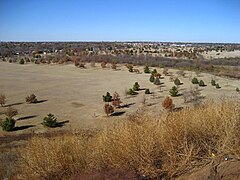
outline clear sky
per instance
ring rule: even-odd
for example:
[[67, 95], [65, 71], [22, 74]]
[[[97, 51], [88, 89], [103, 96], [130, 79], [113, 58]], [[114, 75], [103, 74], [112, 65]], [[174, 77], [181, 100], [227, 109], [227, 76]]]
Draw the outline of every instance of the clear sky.
[[194, 42], [231, 42], [240, 43], [240, 0], [0, 0], [0, 40], [3, 41], [171, 41]]

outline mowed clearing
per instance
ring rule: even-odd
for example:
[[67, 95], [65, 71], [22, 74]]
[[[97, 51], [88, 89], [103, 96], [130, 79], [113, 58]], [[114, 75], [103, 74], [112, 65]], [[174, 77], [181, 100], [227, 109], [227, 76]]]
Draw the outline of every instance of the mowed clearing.
[[[54, 114], [60, 122], [67, 122], [63, 126], [55, 129], [80, 129], [99, 128], [124, 121], [128, 115], [133, 113], [143, 108], [144, 95], [146, 99], [146, 112], [153, 113], [161, 113], [162, 109], [162, 102], [166, 96], [169, 96], [169, 89], [175, 84], [170, 81], [168, 76], [163, 76], [161, 89], [149, 81], [150, 74], [138, 74], [128, 72], [127, 68], [122, 65], [118, 65], [118, 70], [113, 70], [109, 67], [103, 70], [98, 63], [95, 68], [87, 64], [85, 69], [77, 68], [72, 65], [43, 65], [27, 64], [23, 65], [0, 62], [0, 93], [5, 94], [7, 99], [6, 106], [11, 106], [17, 109], [19, 113], [14, 119], [19, 119], [16, 123], [16, 127], [24, 127], [19, 130], [11, 133], [35, 132], [35, 133], [48, 131], [41, 124], [44, 117], [49, 113]], [[203, 100], [210, 99], [216, 100], [222, 97], [239, 97], [235, 89], [240, 86], [239, 80], [229, 79], [217, 77], [217, 81], [222, 89], [217, 89], [209, 84], [213, 76], [209, 74], [202, 73], [198, 79], [203, 79], [207, 87], [199, 87]], [[107, 91], [111, 93], [118, 92], [125, 107], [117, 110], [116, 116], [106, 117], [103, 110], [103, 106], [102, 95], [105, 95]], [[141, 88], [148, 88], [155, 94], [149, 95], [145, 95], [143, 90], [137, 95], [132, 97], [126, 97], [124, 92], [133, 86], [135, 82], [139, 83]], [[180, 94], [184, 89], [192, 87], [191, 77], [196, 77], [195, 72], [187, 72], [186, 78], [178, 77], [184, 83], [180, 87]], [[183, 103], [183, 98], [181, 96], [172, 98], [176, 107], [191, 106], [193, 103]], [[27, 104], [25, 101], [26, 96], [34, 93], [40, 102], [36, 104]], [[4, 118], [3, 113], [7, 107], [0, 107], [0, 118]], [[168, 70], [176, 76], [176, 70]], [[157, 68], [158, 72], [162, 74], [163, 69]], [[144, 67], [136, 67], [142, 72]], [[6, 133], [0, 130], [1, 134]]]

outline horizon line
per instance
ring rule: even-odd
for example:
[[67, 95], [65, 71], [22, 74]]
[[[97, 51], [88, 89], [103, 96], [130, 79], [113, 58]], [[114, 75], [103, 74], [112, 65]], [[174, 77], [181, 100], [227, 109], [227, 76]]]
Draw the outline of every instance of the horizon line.
[[39, 40], [35, 41], [29, 40], [20, 40], [22, 41], [16, 40], [0, 40], [0, 43], [7, 42], [24, 43], [40, 43], [49, 42], [49, 43], [53, 42], [58, 43], [70, 42], [75, 42], [84, 43], [82, 42], [88, 43], [86, 42], [98, 43], [102, 42], [103, 43], [151, 43], [181, 43], [188, 44], [186, 43], [193, 44], [240, 44], [240, 42], [225, 42], [207, 41], [167, 41], [149, 40]]

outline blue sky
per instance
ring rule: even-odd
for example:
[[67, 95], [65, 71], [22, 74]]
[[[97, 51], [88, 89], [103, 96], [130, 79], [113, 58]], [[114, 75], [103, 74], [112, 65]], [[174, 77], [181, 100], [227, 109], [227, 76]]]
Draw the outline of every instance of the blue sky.
[[240, 43], [240, 0], [0, 0], [0, 40], [3, 41], [165, 41], [198, 42], [231, 42]]

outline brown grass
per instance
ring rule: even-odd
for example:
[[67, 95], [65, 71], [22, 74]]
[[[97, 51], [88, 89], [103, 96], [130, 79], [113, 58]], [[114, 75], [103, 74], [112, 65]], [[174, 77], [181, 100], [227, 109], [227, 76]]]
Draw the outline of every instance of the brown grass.
[[135, 172], [139, 177], [156, 178], [165, 177], [169, 178], [176, 177], [186, 172], [192, 168], [198, 166], [211, 162], [213, 158], [222, 156], [226, 154], [231, 154], [240, 159], [240, 104], [236, 101], [227, 101], [223, 100], [219, 103], [208, 102], [192, 109], [186, 108], [177, 112], [167, 112], [159, 117], [146, 115], [145, 112], [129, 117], [129, 121], [101, 131], [93, 133], [68, 133], [63, 136], [51, 138], [41, 137], [35, 137], [30, 140], [26, 147], [20, 149], [19, 155], [21, 159], [21, 164], [20, 168], [21, 176], [30, 179], [66, 179], [74, 176], [98, 171], [102, 172], [109, 169], [119, 169], [131, 172]]

